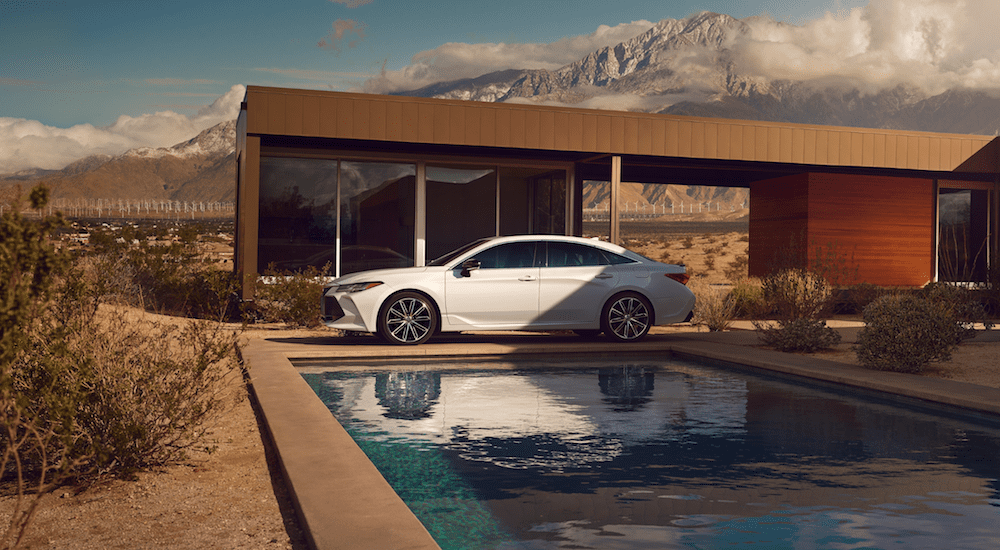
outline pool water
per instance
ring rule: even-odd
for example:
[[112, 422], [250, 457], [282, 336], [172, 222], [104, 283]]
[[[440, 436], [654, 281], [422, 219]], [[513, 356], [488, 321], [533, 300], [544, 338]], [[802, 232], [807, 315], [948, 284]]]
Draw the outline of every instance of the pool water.
[[651, 361], [580, 361], [500, 363], [442, 364], [422, 370], [357, 366], [324, 372], [322, 365], [297, 363], [309, 383], [444, 549], [665, 548], [994, 549], [1000, 547], [1000, 429], [736, 371], [673, 359]]

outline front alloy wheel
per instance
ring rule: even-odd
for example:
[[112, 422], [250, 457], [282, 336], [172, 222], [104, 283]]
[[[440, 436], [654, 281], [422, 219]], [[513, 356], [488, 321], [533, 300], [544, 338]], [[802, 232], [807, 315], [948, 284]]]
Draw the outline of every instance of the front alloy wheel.
[[429, 340], [436, 330], [437, 326], [437, 315], [433, 303], [423, 295], [413, 292], [403, 292], [389, 298], [381, 310], [378, 321], [379, 334], [388, 342], [394, 344], [408, 345], [421, 344]]
[[602, 316], [602, 324], [605, 333], [617, 341], [630, 342], [637, 341], [646, 335], [650, 328], [652, 320], [652, 313], [651, 306], [645, 298], [635, 293], [628, 293], [615, 296], [606, 304]]

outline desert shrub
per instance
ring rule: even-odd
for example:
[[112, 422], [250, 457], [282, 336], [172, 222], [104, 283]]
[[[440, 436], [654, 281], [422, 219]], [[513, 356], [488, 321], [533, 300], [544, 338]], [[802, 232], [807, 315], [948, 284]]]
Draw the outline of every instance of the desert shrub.
[[686, 249], [691, 249], [694, 245], [694, 241], [693, 237], [689, 235], [690, 236], [685, 236], [683, 240], [681, 242], [682, 247]]
[[709, 255], [704, 257], [704, 261], [706, 270], [711, 271], [715, 270], [715, 255]]
[[[69, 412], [80, 391], [72, 386], [64, 388], [45, 379], [39, 381], [48, 389], [39, 400], [27, 394], [19, 376], [19, 360], [29, 348], [36, 319], [44, 317], [51, 304], [55, 286], [59, 277], [70, 265], [68, 256], [52, 246], [51, 236], [62, 223], [62, 218], [49, 216], [35, 223], [20, 216], [20, 198], [14, 198], [14, 208], [6, 210], [0, 218], [0, 452], [0, 475], [5, 483], [11, 483], [15, 492], [14, 508], [0, 537], [0, 547], [9, 548], [17, 545], [31, 521], [41, 498], [71, 476], [78, 460], [87, 458], [66, 451], [78, 447], [81, 436]], [[39, 210], [47, 203], [48, 193], [44, 187], [36, 187], [30, 194], [31, 207]], [[38, 408], [46, 408], [60, 413], [54, 418], [39, 415]], [[57, 337], [48, 343], [58, 350], [64, 343]], [[63, 366], [57, 362], [53, 367], [58, 370]]]
[[828, 309], [832, 294], [832, 287], [825, 279], [814, 273], [799, 269], [786, 269], [770, 275], [762, 280], [763, 312], [776, 316], [778, 323], [769, 323], [754, 319], [754, 324], [763, 343], [782, 351], [813, 352], [839, 343], [841, 336], [820, 318]]
[[885, 295], [871, 303], [864, 311], [865, 326], [860, 332], [854, 349], [861, 364], [873, 369], [912, 373], [920, 372], [930, 362], [948, 360], [961, 339], [962, 328], [955, 322], [952, 309], [944, 302], [910, 294]]
[[812, 272], [799, 269], [785, 269], [772, 274], [764, 278], [762, 282], [762, 288], [763, 300], [780, 319], [816, 318], [825, 313], [832, 296], [833, 288], [824, 278]]
[[725, 276], [731, 281], [737, 281], [748, 276], [749, 257], [745, 254], [735, 256], [734, 260], [729, 263], [727, 268], [724, 269]]
[[961, 340], [975, 337], [975, 324], [983, 324], [987, 329], [992, 328], [993, 324], [989, 318], [987, 310], [982, 299], [983, 295], [977, 290], [941, 283], [930, 283], [918, 292], [923, 298], [939, 304], [948, 309], [950, 315], [959, 328], [958, 338]]
[[787, 352], [804, 352], [809, 353], [828, 348], [839, 343], [841, 339], [840, 334], [826, 325], [825, 320], [808, 318], [780, 319], [776, 325], [757, 326], [762, 343], [777, 350]]
[[314, 327], [320, 325], [320, 299], [325, 282], [329, 276], [331, 267], [328, 263], [324, 268], [309, 267], [303, 270], [293, 272], [276, 270], [272, 264], [265, 272], [263, 279], [254, 285], [255, 306], [264, 321], [285, 323], [293, 326]]
[[705, 326], [711, 331], [722, 331], [728, 329], [734, 317], [735, 309], [735, 303], [730, 299], [728, 291], [710, 285], [701, 281], [694, 281], [688, 286], [696, 296], [696, 303], [692, 323]]
[[745, 318], [756, 318], [764, 310], [762, 282], [759, 278], [744, 277], [735, 282], [730, 291], [730, 300], [734, 303], [734, 316]]
[[63, 253], [52, 246], [52, 232], [61, 220], [49, 216], [37, 222], [23, 220], [14, 210], [0, 219], [0, 276], [3, 298], [0, 302], [0, 476], [16, 493], [14, 508], [0, 542], [0, 547], [15, 547], [29, 525], [42, 496], [70, 480], [81, 481], [96, 473], [120, 475], [177, 458], [200, 439], [203, 423], [229, 401], [226, 380], [236, 374], [235, 332], [218, 332], [219, 325], [194, 324], [182, 329], [146, 323], [127, 317], [123, 309], [112, 315], [99, 305], [103, 292]]
[[846, 313], [858, 314], [862, 313], [867, 306], [879, 298], [890, 292], [888, 289], [869, 283], [860, 283], [851, 286], [841, 291], [838, 308], [841, 312]]
[[84, 276], [91, 281], [102, 302], [133, 306], [159, 313], [214, 320], [239, 320], [241, 315], [236, 276], [230, 271], [222, 271], [201, 260], [193, 243], [188, 236], [178, 242], [165, 245], [148, 243], [142, 240], [137, 247], [118, 244], [98, 246], [94, 252], [80, 258], [78, 262]]

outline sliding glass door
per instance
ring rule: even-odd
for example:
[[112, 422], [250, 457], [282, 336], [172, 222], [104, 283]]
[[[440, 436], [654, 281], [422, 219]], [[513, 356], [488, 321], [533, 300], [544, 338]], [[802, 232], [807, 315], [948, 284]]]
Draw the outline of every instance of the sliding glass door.
[[938, 280], [944, 282], [973, 283], [981, 283], [986, 281], [990, 257], [989, 236], [991, 230], [989, 220], [990, 192], [986, 190], [954, 189], [941, 189], [939, 193], [938, 210]]

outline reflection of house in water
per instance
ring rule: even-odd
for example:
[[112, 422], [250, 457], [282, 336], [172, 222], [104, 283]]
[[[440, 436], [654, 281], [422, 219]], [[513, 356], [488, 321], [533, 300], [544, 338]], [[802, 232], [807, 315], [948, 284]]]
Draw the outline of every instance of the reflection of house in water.
[[441, 389], [441, 379], [439, 373], [418, 372], [391, 372], [376, 375], [375, 394], [379, 404], [386, 409], [384, 416], [388, 418], [406, 420], [413, 420], [431, 417], [429, 411], [437, 402]]
[[[562, 370], [378, 373], [340, 381], [339, 411], [375, 439], [438, 444], [442, 456], [486, 500], [491, 511], [511, 532], [538, 532], [540, 517], [553, 538], [579, 542], [581, 547], [607, 547], [607, 533], [625, 533], [631, 528], [650, 539], [650, 547], [689, 546], [673, 538], [685, 533], [781, 532], [789, 538], [844, 537], [874, 548], [899, 543], [898, 533], [913, 533], [914, 547], [941, 547], [936, 543], [920, 544], [942, 525], [966, 541], [992, 536], [998, 492], [1000, 431], [880, 403], [864, 401], [769, 379], [739, 376], [700, 366], [677, 365], [675, 369], [640, 364], [573, 371]], [[955, 547], [993, 548], [996, 544], [976, 544]], [[680, 519], [695, 530], [678, 530]]]
[[615, 411], [625, 411], [637, 409], [651, 400], [654, 387], [654, 374], [652, 370], [641, 366], [628, 365], [624, 366], [600, 369], [598, 375], [600, 391], [605, 396], [604, 402], [613, 405]]

